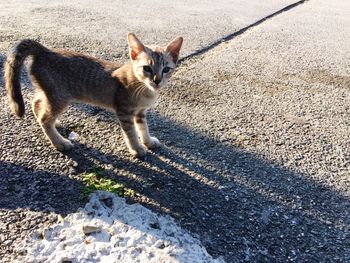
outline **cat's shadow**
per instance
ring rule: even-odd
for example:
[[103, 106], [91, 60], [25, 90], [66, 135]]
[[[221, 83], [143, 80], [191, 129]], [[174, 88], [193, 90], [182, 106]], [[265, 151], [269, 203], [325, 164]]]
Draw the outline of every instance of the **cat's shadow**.
[[[338, 206], [339, 203], [346, 204], [350, 210], [350, 203], [347, 197], [336, 191], [307, 178], [306, 175], [296, 173], [255, 155], [221, 142], [189, 129], [158, 114], [152, 112], [150, 120], [159, 129], [153, 133], [162, 141], [172, 142], [169, 147], [163, 147], [149, 154], [144, 161], [133, 160], [123, 154], [102, 152], [97, 149], [79, 145], [80, 150], [87, 153], [82, 155], [74, 151], [67, 155], [88, 167], [97, 163], [110, 165], [114, 168], [105, 170], [105, 176], [116, 180], [137, 191], [141, 196], [135, 200], [158, 212], [172, 215], [184, 227], [199, 236], [209, 252], [215, 256], [226, 255], [228, 259], [251, 257], [264, 261], [273, 260], [273, 255], [284, 253], [285, 257], [293, 247], [303, 254], [309, 248], [328, 243], [326, 236], [338, 235], [345, 236], [350, 233], [343, 230], [350, 227], [350, 218], [345, 222], [338, 220], [335, 215], [343, 213], [344, 206]], [[300, 245], [300, 237], [307, 246]], [[274, 236], [284, 237], [277, 241]], [[311, 262], [315, 255], [309, 254]], [[263, 251], [256, 251], [257, 246]], [[107, 117], [106, 122], [113, 121]], [[280, 246], [284, 247], [281, 253]], [[121, 171], [127, 171], [127, 175]]]

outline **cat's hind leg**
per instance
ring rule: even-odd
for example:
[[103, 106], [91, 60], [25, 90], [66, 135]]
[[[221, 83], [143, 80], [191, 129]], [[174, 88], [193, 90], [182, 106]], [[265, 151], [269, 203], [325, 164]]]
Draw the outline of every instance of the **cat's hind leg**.
[[[40, 113], [41, 112], [39, 112], [41, 108], [42, 100], [39, 95], [36, 95], [36, 96], [33, 101], [32, 104], [32, 110], [34, 115], [38, 122], [39, 122], [38, 117]], [[57, 120], [56, 118], [55, 123], [55, 127], [61, 127], [61, 123], [58, 118]]]
[[61, 151], [69, 150], [74, 146], [69, 140], [64, 138], [57, 130], [55, 126], [57, 117], [63, 112], [67, 105], [62, 105], [58, 103], [50, 103], [48, 99], [42, 96], [43, 97], [37, 97], [33, 102], [32, 106], [34, 114], [36, 117], [45, 134], [48, 138], [54, 147]]
[[34, 115], [37, 120], [38, 120], [38, 116], [40, 115], [40, 112], [42, 101], [39, 96], [36, 96], [33, 101], [32, 104], [32, 110]]

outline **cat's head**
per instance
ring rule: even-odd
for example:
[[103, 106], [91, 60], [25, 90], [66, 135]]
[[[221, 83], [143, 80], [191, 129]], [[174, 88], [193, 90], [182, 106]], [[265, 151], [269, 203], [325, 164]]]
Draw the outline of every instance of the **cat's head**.
[[146, 84], [149, 89], [156, 91], [161, 87], [165, 85], [176, 65], [179, 55], [180, 49], [182, 45], [183, 39], [182, 37], [177, 37], [166, 46], [152, 49], [143, 45], [139, 39], [132, 33], [128, 33], [128, 37], [129, 53], [134, 73], [138, 80]]

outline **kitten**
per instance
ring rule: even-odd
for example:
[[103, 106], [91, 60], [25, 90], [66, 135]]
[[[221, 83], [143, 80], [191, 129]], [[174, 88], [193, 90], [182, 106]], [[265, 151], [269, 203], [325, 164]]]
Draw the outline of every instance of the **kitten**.
[[8, 98], [13, 112], [20, 117], [24, 116], [25, 109], [20, 84], [20, 73], [24, 60], [29, 56], [33, 57], [29, 70], [32, 82], [37, 92], [32, 104], [32, 109], [37, 120], [53, 146], [62, 151], [71, 149], [73, 144], [56, 130], [55, 123], [56, 119], [67, 107], [72, 102], [83, 102], [109, 109], [115, 112], [119, 119], [126, 143], [131, 154], [137, 157], [143, 157], [147, 152], [145, 146], [151, 149], [160, 145], [159, 140], [149, 134], [146, 117], [146, 112], [156, 101], [159, 89], [166, 83], [175, 67], [178, 59], [183, 37], [178, 37], [169, 43], [166, 47], [151, 49], [142, 44], [140, 40], [133, 34], [129, 32], [128, 37], [129, 53], [131, 62], [122, 66], [117, 64], [74, 52], [49, 49], [34, 40], [23, 40], [18, 43], [9, 54], [5, 63], [5, 81]]

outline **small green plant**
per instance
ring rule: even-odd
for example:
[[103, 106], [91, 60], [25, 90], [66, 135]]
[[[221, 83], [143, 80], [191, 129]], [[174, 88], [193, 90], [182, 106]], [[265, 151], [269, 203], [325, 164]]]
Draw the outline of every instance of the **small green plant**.
[[129, 188], [126, 188], [123, 184], [115, 182], [114, 180], [110, 179], [102, 178], [102, 173], [99, 169], [95, 169], [91, 172], [87, 173], [84, 174], [83, 181], [84, 185], [85, 183], [85, 188], [83, 189], [80, 197], [81, 199], [85, 199], [93, 192], [97, 190], [99, 190], [111, 192], [116, 194], [122, 197], [129, 196], [135, 196], [135, 191]]

